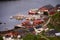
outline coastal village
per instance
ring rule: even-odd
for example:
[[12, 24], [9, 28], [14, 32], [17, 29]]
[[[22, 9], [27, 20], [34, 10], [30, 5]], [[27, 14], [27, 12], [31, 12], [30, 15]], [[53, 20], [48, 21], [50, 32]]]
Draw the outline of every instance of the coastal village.
[[[28, 15], [24, 15], [24, 14], [17, 14], [17, 15], [12, 15], [12, 16], [10, 16], [10, 20], [15, 19], [18, 20], [18, 21], [21, 20], [21, 21], [24, 21], [22, 23], [14, 25], [14, 29], [11, 30], [3, 31], [0, 32], [0, 36], [2, 36], [3, 37], [3, 40], [25, 40], [23, 38], [26, 37], [27, 34], [32, 34], [32, 35], [40, 35], [41, 36], [41, 39], [40, 40], [42, 39], [42, 40], [51, 40], [47, 38], [46, 37], [57, 37], [58, 36], [59, 37], [60, 36], [60, 31], [56, 30], [55, 28], [50, 28], [48, 26], [48, 24], [54, 22], [53, 21], [51, 22], [53, 16], [57, 14], [56, 12], [60, 13], [60, 4], [57, 4], [55, 7], [50, 4], [46, 5], [39, 8], [34, 8], [29, 10], [29, 9], [27, 13]], [[59, 22], [57, 22], [59, 24]], [[44, 37], [43, 35], [45, 35]], [[29, 39], [32, 40], [32, 39]], [[1, 25], [1, 23], [0, 24]], [[44, 34], [42, 35], [42, 34]], [[45, 37], [45, 36], [47, 36]], [[5, 23], [6, 24], [6, 23]], [[27, 40], [28, 40], [28, 39]]]

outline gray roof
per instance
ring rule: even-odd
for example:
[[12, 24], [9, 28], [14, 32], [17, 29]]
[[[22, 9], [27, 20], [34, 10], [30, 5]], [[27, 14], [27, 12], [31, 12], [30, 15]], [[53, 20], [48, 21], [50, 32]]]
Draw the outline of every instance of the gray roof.
[[57, 4], [56, 7], [60, 7], [60, 4]]

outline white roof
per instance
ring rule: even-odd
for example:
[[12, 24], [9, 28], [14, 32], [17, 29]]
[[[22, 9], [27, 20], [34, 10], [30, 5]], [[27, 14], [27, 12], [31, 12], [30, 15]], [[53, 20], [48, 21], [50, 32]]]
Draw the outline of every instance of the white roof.
[[25, 27], [21, 25], [23, 24], [19, 24], [15, 26], [21, 27]]
[[56, 10], [59, 11], [60, 11], [60, 9]]

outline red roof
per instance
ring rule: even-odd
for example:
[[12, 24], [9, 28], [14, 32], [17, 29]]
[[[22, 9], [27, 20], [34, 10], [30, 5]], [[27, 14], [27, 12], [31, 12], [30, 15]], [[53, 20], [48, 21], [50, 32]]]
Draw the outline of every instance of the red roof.
[[39, 9], [41, 10], [49, 10], [47, 8], [43, 7], [41, 8]]
[[29, 14], [33, 15], [37, 14], [34, 12], [29, 12]]
[[30, 21], [28, 20], [25, 21], [21, 24], [24, 26], [30, 25]]
[[13, 35], [17, 35], [19, 33], [15, 32], [10, 32], [5, 35], [11, 35], [9, 36]]
[[32, 28], [34, 26], [26, 26], [26, 28]]
[[48, 14], [53, 15], [56, 13], [53, 11], [52, 11]]
[[12, 32], [10, 32], [5, 35], [11, 35], [9, 36], [13, 35]]
[[36, 11], [34, 11], [30, 10], [29, 12], [28, 10], [28, 14], [34, 15], [37, 14]]
[[47, 4], [49, 5], [46, 5], [42, 7], [39, 8], [39, 10], [44, 10], [42, 11], [47, 10], [49, 11], [54, 8], [51, 4]]
[[49, 10], [47, 8], [43, 7], [38, 10], [42, 11]]
[[33, 26], [34, 25], [42, 24], [44, 22], [40, 20], [34, 20], [33, 22]]
[[49, 15], [54, 15], [55, 13], [55, 9], [52, 9], [49, 13]]

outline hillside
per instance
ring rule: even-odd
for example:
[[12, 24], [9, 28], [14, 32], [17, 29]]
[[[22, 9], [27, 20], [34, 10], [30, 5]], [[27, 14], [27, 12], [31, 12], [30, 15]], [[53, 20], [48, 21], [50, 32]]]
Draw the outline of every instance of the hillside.
[[49, 24], [48, 25], [49, 28], [53, 28], [59, 31], [60, 31], [60, 12], [56, 12], [52, 17], [51, 15], [51, 20]]

